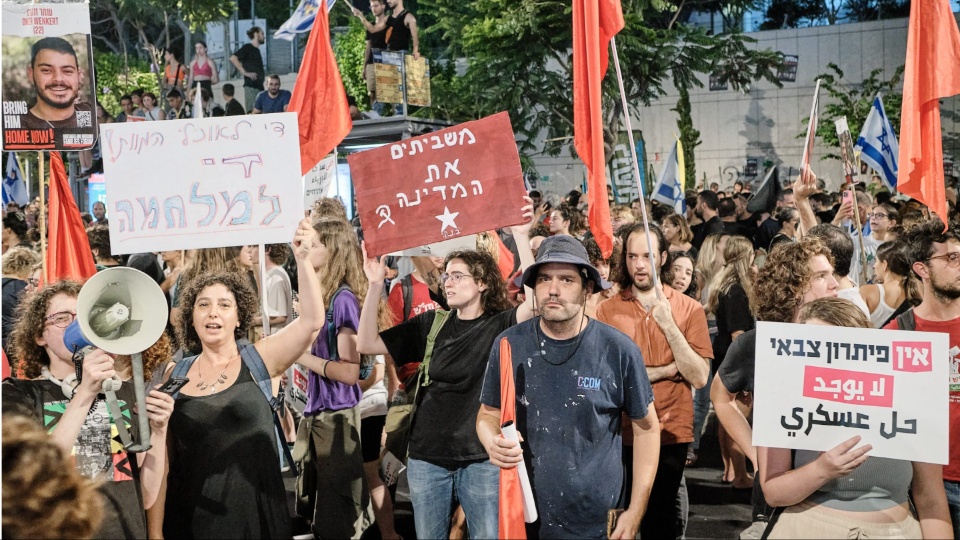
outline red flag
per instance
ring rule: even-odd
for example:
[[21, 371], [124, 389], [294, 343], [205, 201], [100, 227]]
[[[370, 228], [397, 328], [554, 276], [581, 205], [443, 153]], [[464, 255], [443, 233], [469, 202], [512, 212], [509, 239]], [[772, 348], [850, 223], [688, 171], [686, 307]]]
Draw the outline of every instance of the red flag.
[[316, 13], [315, 21], [308, 40], [297, 81], [294, 87], [288, 108], [288, 112], [297, 112], [300, 138], [302, 174], [306, 174], [338, 145], [350, 131], [352, 127], [347, 97], [331, 46], [327, 9], [319, 9]]
[[948, 223], [945, 194], [939, 98], [960, 94], [960, 31], [947, 0], [924, 0], [911, 2], [911, 8], [904, 78], [900, 139], [898, 191], [925, 203], [944, 223]]
[[68, 179], [60, 152], [50, 152], [49, 223], [47, 257], [47, 275], [44, 282], [51, 283], [63, 279], [84, 281], [97, 272], [82, 219], [68, 184]]
[[[516, 467], [508, 469], [500, 469], [499, 506], [499, 537], [503, 539], [526, 539], [526, 533], [523, 510], [523, 499], [518, 471]], [[500, 342], [500, 353], [501, 425], [509, 421], [516, 423], [515, 391], [511, 348], [507, 338], [502, 338]]]
[[497, 240], [499, 252], [498, 265], [504, 280], [508, 280], [514, 272], [515, 259], [512, 252], [503, 242], [496, 230], [488, 232]]
[[612, 37], [625, 26], [619, 0], [573, 0], [573, 27], [574, 145], [580, 158], [588, 169], [588, 195], [589, 207], [588, 222], [604, 258], [612, 254], [613, 237], [606, 186], [602, 107], [601, 81], [608, 68], [608, 45]]

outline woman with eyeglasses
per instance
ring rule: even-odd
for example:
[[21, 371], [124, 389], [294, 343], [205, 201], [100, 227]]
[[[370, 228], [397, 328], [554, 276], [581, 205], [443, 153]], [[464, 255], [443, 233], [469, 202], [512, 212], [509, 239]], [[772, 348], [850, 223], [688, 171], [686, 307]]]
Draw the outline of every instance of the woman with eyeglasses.
[[896, 240], [896, 234], [895, 229], [898, 224], [898, 211], [890, 204], [885, 203], [874, 206], [871, 211], [866, 217], [869, 221], [871, 231], [870, 235], [878, 244], [885, 242]]
[[[73, 354], [64, 343], [64, 330], [75, 320], [80, 283], [60, 280], [25, 297], [20, 306], [17, 323], [11, 334], [12, 357], [28, 380], [9, 379], [2, 384], [2, 413], [18, 413], [35, 419], [67, 455], [73, 455], [76, 467], [85, 476], [100, 481], [99, 491], [103, 495], [104, 518], [96, 538], [143, 538], [147, 536], [145, 510], [157, 500], [165, 470], [167, 427], [174, 403], [169, 395], [153, 390], [147, 396], [146, 401], [151, 430], [150, 450], [132, 455], [114, 440], [118, 428], [101, 394], [102, 382], [117, 375], [113, 356], [97, 348], [83, 357], [81, 382], [77, 384]], [[124, 380], [116, 393], [128, 430], [138, 424], [133, 383]]]
[[[471, 538], [494, 538], [498, 536], [498, 508], [499, 468], [491, 463], [475, 429], [481, 387], [488, 358], [497, 336], [506, 329], [533, 316], [531, 294], [529, 302], [511, 309], [506, 297], [506, 286], [497, 265], [488, 253], [462, 249], [446, 256], [441, 285], [451, 311], [437, 334], [427, 373], [431, 383], [420, 388], [410, 434], [409, 455], [396, 456], [406, 462], [418, 538], [444, 538], [449, 537], [451, 518], [457, 501], [463, 508]], [[398, 366], [423, 360], [428, 339], [437, 311], [429, 311], [379, 333], [377, 314], [386, 270], [384, 257], [368, 257], [364, 248], [364, 268], [369, 284], [361, 313], [357, 341], [358, 350], [365, 354], [390, 354]], [[532, 200], [525, 196], [526, 205], [522, 210], [526, 224], [513, 227], [512, 231], [518, 245], [527, 245], [533, 214]], [[530, 250], [520, 250], [521, 265], [524, 269], [534, 261]]]

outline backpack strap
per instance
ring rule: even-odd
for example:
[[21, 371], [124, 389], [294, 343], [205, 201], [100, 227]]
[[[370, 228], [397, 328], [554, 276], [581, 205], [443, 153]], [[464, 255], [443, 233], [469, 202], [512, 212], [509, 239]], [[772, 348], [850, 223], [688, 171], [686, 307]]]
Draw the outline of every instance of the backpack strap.
[[913, 331], [916, 329], [916, 322], [913, 307], [897, 316], [896, 318], [898, 329], [902, 330]]
[[253, 377], [271, 408], [277, 437], [276, 442], [281, 455], [281, 468], [285, 459], [294, 472], [298, 474], [296, 463], [293, 459], [282, 428], [279, 417], [279, 410], [282, 403], [282, 397], [273, 397], [271, 379], [267, 368], [261, 356], [252, 343], [245, 339], [240, 339], [237, 343], [241, 358]]
[[423, 378], [422, 386], [428, 386], [432, 382], [429, 376], [428, 369], [435, 345], [437, 335], [450, 315], [450, 311], [442, 310], [434, 310], [435, 316], [429, 333], [428, 334], [424, 357], [418, 369], [422, 370]]
[[328, 350], [331, 360], [339, 360], [337, 340], [337, 329], [334, 323], [334, 305], [337, 298], [343, 290], [351, 290], [346, 286], [340, 286], [334, 293], [327, 307], [326, 315], [327, 325], [327, 338]]
[[402, 292], [403, 308], [403, 321], [409, 320], [413, 301], [413, 288], [412, 275], [408, 274], [401, 279], [400, 283]]

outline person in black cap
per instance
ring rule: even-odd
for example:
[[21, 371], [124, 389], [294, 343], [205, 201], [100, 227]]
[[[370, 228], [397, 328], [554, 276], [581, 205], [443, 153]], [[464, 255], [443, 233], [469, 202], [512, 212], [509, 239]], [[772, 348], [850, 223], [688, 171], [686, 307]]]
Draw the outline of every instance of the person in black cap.
[[[493, 464], [508, 469], [526, 461], [540, 519], [527, 527], [530, 537], [557, 538], [606, 538], [609, 510], [623, 507], [625, 499], [621, 433], [621, 413], [626, 413], [633, 426], [633, 479], [630, 505], [614, 525], [610, 538], [635, 538], [655, 476], [659, 451], [659, 422], [653, 403], [653, 394], [639, 349], [628, 337], [609, 326], [587, 318], [584, 312], [587, 299], [596, 290], [605, 290], [611, 286], [589, 262], [587, 251], [580, 242], [570, 236], [554, 236], [542, 242], [536, 261], [522, 275], [522, 284], [533, 289], [539, 316], [502, 332], [491, 351], [481, 394], [481, 407], [477, 419], [477, 432]], [[516, 390], [516, 429], [524, 437], [521, 444], [500, 437], [501, 382], [500, 361], [511, 361]], [[501, 357], [500, 341], [505, 339], [513, 350], [509, 357]]]

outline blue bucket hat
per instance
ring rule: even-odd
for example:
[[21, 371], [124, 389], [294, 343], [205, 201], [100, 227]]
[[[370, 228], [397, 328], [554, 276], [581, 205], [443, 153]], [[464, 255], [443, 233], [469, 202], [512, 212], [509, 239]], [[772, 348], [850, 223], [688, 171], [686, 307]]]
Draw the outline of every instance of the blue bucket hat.
[[552, 263], [571, 264], [577, 266], [582, 276], [586, 279], [594, 282], [599, 291], [611, 288], [611, 283], [603, 279], [597, 269], [591, 264], [585, 247], [573, 237], [565, 235], [557, 235], [544, 240], [538, 249], [536, 262], [524, 271], [521, 278], [522, 285], [533, 288], [541, 266]]

